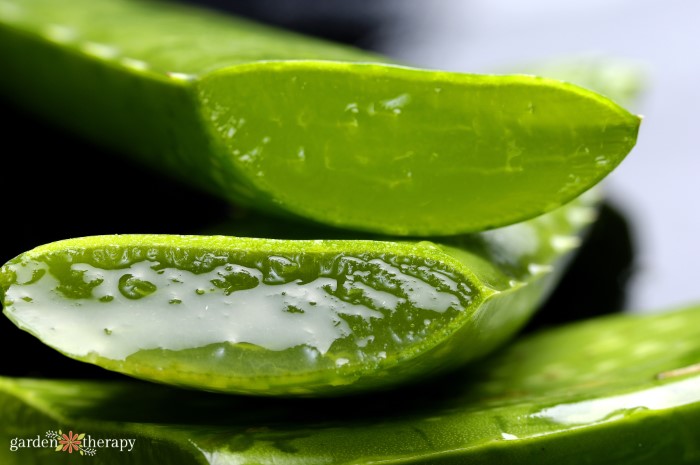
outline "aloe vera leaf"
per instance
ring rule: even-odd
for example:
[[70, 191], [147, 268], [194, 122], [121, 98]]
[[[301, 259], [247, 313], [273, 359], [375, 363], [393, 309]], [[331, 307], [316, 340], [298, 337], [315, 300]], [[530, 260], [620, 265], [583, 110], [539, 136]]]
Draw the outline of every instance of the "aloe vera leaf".
[[6, 315], [18, 326], [68, 356], [140, 378], [208, 390], [269, 395], [333, 395], [391, 386], [452, 368], [482, 356], [498, 347], [524, 325], [555, 283], [587, 227], [596, 215], [597, 192], [593, 191], [561, 208], [523, 223], [476, 234], [445, 238], [440, 242], [403, 242], [352, 239], [285, 240], [221, 236], [127, 235], [94, 236], [53, 242], [20, 255], [0, 268], [0, 294]]
[[635, 144], [640, 119], [603, 96], [568, 83], [527, 75], [474, 75], [419, 69], [388, 63], [389, 59], [206, 12], [165, 3], [118, 0], [56, 2], [52, 0], [4, 0], [0, 5], [0, 63], [0, 92], [81, 134], [239, 204], [346, 228], [397, 235], [445, 235], [478, 231], [524, 220], [559, 207], [600, 181], [623, 160]]
[[[131, 464], [146, 463], [155, 450], [165, 461], [187, 464], [493, 464], [513, 465], [524, 464], [688, 464], [700, 461], [700, 366], [700, 307], [648, 315], [614, 315], [547, 330], [524, 338], [467, 370], [416, 388], [369, 397], [305, 400], [254, 399], [194, 392], [135, 382], [53, 381], [3, 378], [0, 382], [0, 412], [5, 422], [3, 443], [15, 437], [31, 437], [50, 428], [85, 432], [95, 437], [136, 438]], [[3, 463], [20, 463], [34, 457], [37, 463], [54, 463], [54, 453], [41, 462], [37, 450], [10, 451], [3, 447]], [[102, 448], [97, 453], [106, 464], [125, 459], [125, 454]]]

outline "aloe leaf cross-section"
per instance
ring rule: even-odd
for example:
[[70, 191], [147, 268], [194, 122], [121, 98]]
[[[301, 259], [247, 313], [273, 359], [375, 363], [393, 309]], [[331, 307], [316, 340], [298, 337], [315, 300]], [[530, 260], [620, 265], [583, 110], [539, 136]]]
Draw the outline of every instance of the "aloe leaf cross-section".
[[69, 239], [44, 245], [18, 256], [0, 268], [0, 294], [6, 315], [18, 326], [68, 356], [143, 379], [213, 391], [266, 395], [305, 396], [337, 395], [385, 388], [431, 376], [484, 356], [508, 340], [525, 323], [548, 294], [596, 213], [594, 191], [559, 209], [526, 222], [476, 234], [457, 236], [439, 241], [398, 241], [357, 239], [289, 240], [223, 236], [113, 235]]
[[[27, 441], [46, 431], [60, 428], [90, 434], [92, 439], [123, 438], [125, 449], [101, 448], [95, 451], [103, 464], [123, 464], [126, 456], [134, 465], [151, 464], [155, 455], [162, 461], [186, 465], [243, 464], [276, 465], [316, 464], [339, 465], [448, 465], [475, 464], [526, 465], [535, 464], [614, 465], [697, 464], [700, 460], [700, 344], [700, 307], [651, 315], [615, 315], [552, 329], [520, 340], [471, 369], [417, 388], [397, 391], [383, 395], [337, 399], [289, 400], [255, 399], [190, 392], [141, 383], [0, 378], [0, 414], [5, 422], [0, 437], [6, 446], [0, 449], [0, 460], [8, 465], [57, 463], [53, 448], [45, 450], [26, 448]], [[134, 447], [128, 452], [130, 438]]]
[[390, 235], [432, 236], [476, 232], [525, 220], [560, 206], [595, 185], [620, 164], [635, 145], [640, 119], [604, 96], [569, 83], [528, 75], [481, 75], [422, 69], [398, 64], [377, 55], [261, 26], [220, 14], [169, 3], [129, 0], [3, 0], [0, 4], [0, 93], [85, 137], [238, 204], [334, 226]]

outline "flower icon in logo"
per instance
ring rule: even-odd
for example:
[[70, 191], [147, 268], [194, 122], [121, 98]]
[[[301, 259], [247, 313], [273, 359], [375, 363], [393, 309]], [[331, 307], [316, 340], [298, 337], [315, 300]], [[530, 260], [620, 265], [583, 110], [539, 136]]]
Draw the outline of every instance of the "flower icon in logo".
[[69, 431], [69, 434], [62, 434], [62, 439], [58, 440], [59, 445], [56, 447], [56, 451], [68, 451], [70, 454], [74, 451], [79, 451], [81, 448], [81, 440], [85, 437], [85, 433], [79, 434]]
[[65, 451], [71, 453], [76, 450], [81, 455], [95, 456], [96, 452], [95, 448], [86, 447], [83, 440], [87, 435], [84, 433], [78, 434], [71, 431], [67, 434], [65, 434], [59, 429], [58, 431], [50, 430], [45, 433], [46, 438], [52, 442], [52, 448], [56, 443], [55, 450], [56, 452]]

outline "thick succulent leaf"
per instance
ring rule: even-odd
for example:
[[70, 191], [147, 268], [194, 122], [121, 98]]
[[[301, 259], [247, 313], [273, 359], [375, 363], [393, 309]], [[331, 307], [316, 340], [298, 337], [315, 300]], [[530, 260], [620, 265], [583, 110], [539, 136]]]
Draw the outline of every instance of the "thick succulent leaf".
[[214, 13], [164, 3], [129, 0], [4, 0], [0, 9], [0, 91], [25, 106], [96, 141], [235, 202], [336, 226], [395, 235], [446, 235], [483, 230], [522, 221], [558, 207], [592, 187], [618, 166], [635, 144], [640, 119], [602, 95], [566, 82], [526, 75], [476, 75], [410, 68], [371, 54], [259, 26]]
[[[334, 231], [289, 227], [289, 236], [300, 235], [308, 239], [264, 239], [239, 236], [256, 229], [256, 237], [266, 226], [242, 220], [240, 234], [219, 236], [115, 235], [69, 239], [41, 246], [18, 256], [0, 268], [0, 293], [5, 313], [15, 324], [66, 355], [144, 379], [209, 390], [267, 395], [332, 395], [383, 388], [433, 375], [482, 357], [507, 341], [526, 323], [555, 284], [595, 214], [596, 192], [591, 192], [559, 209], [526, 222], [477, 234], [449, 237], [435, 242], [320, 238]], [[278, 221], [271, 225], [286, 232], [288, 226]]]
[[[111, 235], [69, 239], [40, 246], [19, 256], [0, 268], [0, 294], [6, 315], [18, 326], [70, 357], [141, 378], [207, 390], [268, 395], [333, 395], [388, 387], [432, 375], [480, 358], [506, 342], [526, 323], [556, 283], [596, 212], [596, 192], [591, 192], [572, 203], [533, 220], [477, 234], [451, 237], [440, 242], [345, 239], [266, 239], [232, 236]], [[250, 230], [254, 221], [241, 221], [242, 228]], [[304, 237], [313, 237], [314, 231], [303, 228]]]

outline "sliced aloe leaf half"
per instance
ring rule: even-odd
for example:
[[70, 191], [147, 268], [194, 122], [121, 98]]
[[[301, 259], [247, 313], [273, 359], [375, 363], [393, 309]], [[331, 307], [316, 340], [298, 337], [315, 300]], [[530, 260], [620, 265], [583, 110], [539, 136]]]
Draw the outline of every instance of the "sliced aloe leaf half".
[[[555, 283], [596, 213], [596, 193], [592, 192], [562, 208], [532, 220], [483, 233], [443, 238], [439, 241], [400, 241], [356, 239], [283, 240], [228, 236], [116, 235], [69, 239], [44, 245], [16, 257], [0, 269], [0, 294], [6, 315], [18, 326], [68, 356], [143, 379], [208, 390], [269, 395], [333, 395], [391, 386], [429, 376], [482, 357], [504, 343], [527, 322]], [[306, 238], [322, 233], [303, 229]], [[242, 221], [240, 227], [250, 229], [252, 221]]]

